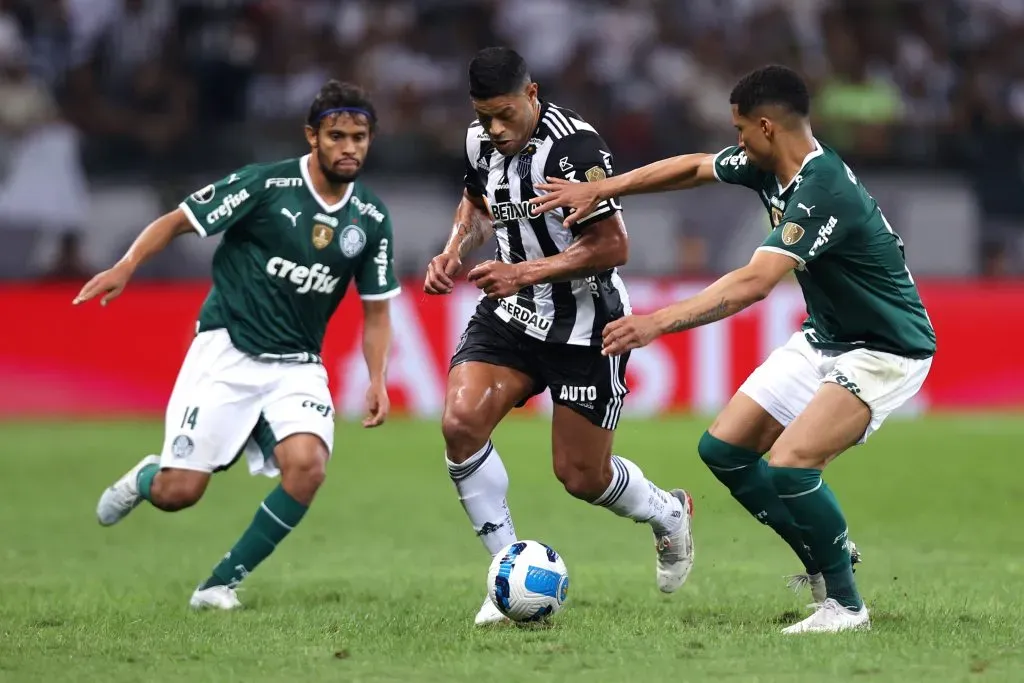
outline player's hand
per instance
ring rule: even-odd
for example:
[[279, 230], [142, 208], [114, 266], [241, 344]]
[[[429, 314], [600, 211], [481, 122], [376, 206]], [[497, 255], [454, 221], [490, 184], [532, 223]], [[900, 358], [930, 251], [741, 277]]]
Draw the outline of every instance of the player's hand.
[[611, 322], [604, 327], [602, 334], [603, 338], [602, 355], [609, 356], [617, 356], [631, 350], [645, 346], [659, 336], [659, 329], [651, 316], [637, 315], [630, 315]]
[[433, 258], [428, 266], [424, 287], [426, 294], [441, 295], [450, 293], [455, 285], [453, 280], [461, 271], [463, 267], [461, 259], [455, 254], [444, 252]]
[[569, 228], [579, 220], [591, 214], [602, 199], [594, 184], [588, 183], [573, 182], [559, 178], [548, 177], [548, 183], [535, 184], [534, 189], [543, 190], [546, 194], [529, 200], [538, 213], [546, 212], [562, 207], [569, 209], [563, 223], [564, 227]]
[[497, 299], [508, 297], [520, 291], [523, 287], [520, 278], [520, 270], [517, 265], [491, 260], [479, 264], [469, 272], [468, 279], [478, 288], [484, 291], [488, 298]]
[[113, 267], [94, 276], [81, 290], [73, 300], [73, 305], [79, 305], [103, 293], [104, 295], [100, 302], [103, 307], [122, 293], [134, 271], [133, 267], [125, 262], [120, 262]]
[[366, 396], [368, 414], [366, 418], [362, 421], [362, 425], [366, 428], [371, 428], [379, 426], [385, 422], [390, 409], [390, 402], [386, 387], [383, 383], [372, 383], [367, 391]]

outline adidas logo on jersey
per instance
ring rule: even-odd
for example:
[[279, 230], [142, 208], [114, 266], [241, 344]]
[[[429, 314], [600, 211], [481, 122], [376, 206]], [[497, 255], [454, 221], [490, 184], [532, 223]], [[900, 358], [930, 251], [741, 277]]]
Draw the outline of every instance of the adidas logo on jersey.
[[368, 203], [364, 202], [354, 195], [350, 197], [350, 201], [358, 210], [360, 215], [367, 216], [367, 215], [380, 224], [384, 219], [384, 214], [372, 203]]
[[318, 293], [329, 294], [334, 292], [342, 278], [330, 276], [330, 267], [317, 263], [310, 267], [305, 267], [280, 257], [273, 257], [266, 263], [266, 272], [271, 276], [286, 280], [297, 286], [296, 292], [302, 295], [311, 291]]
[[234, 210], [251, 197], [246, 189], [242, 188], [239, 192], [225, 196], [220, 205], [208, 214], [206, 218], [207, 223], [212, 225], [218, 220], [222, 218], [227, 218], [233, 215]]

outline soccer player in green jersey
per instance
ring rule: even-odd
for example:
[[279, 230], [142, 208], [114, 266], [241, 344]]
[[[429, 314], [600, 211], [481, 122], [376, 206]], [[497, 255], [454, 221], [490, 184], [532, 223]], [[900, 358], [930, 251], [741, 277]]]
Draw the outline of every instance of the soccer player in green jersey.
[[695, 296], [647, 315], [628, 316], [607, 325], [603, 332], [603, 352], [611, 357], [648, 344], [655, 338], [721, 320], [766, 297], [787, 274], [794, 270], [807, 305], [808, 317], [799, 331], [752, 373], [698, 443], [698, 452], [706, 464], [745, 509], [788, 541], [805, 565], [804, 584], [809, 583], [818, 608], [811, 616], [785, 629], [784, 633], [831, 632], [870, 627], [868, 611], [854, 581], [847, 524], [837, 500], [820, 475], [827, 464], [848, 448], [864, 442], [890, 414], [921, 390], [935, 351], [935, 334], [905, 260], [903, 243], [857, 177], [835, 152], [814, 139], [809, 122], [809, 93], [801, 77], [787, 67], [769, 66], [746, 75], [731, 92], [732, 115], [740, 143], [715, 154], [690, 154], [668, 159], [595, 183], [570, 183], [553, 179], [539, 188], [549, 193], [534, 201], [541, 210], [574, 209], [564, 219], [569, 226], [601, 201], [624, 195], [691, 188], [716, 181], [746, 186], [758, 193], [771, 218], [772, 230], [748, 264], [726, 275]]
[[96, 510], [101, 525], [116, 524], [144, 500], [167, 512], [192, 506], [201, 498], [213, 473], [226, 469], [244, 454], [251, 473], [281, 478], [280, 484], [262, 501], [249, 528], [192, 594], [191, 607], [232, 609], [240, 606], [234, 588], [267, 557], [304, 516], [324, 478], [334, 439], [334, 412], [326, 371], [319, 355], [328, 322], [353, 280], [364, 307], [363, 349], [370, 377], [366, 428], [383, 424], [390, 406], [385, 384], [386, 358], [391, 336], [389, 304], [400, 291], [393, 268], [394, 240], [390, 217], [382, 201], [358, 180], [377, 122], [373, 106], [359, 87], [330, 80], [310, 106], [305, 133], [311, 152], [300, 158], [247, 166], [191, 194], [173, 211], [150, 224], [116, 265], [90, 280], [73, 302], [79, 304], [101, 295], [104, 306], [120, 294], [138, 266], [181, 234], [223, 235], [213, 259], [213, 285], [199, 313], [196, 335], [184, 360], [166, 411], [164, 443], [160, 455], [147, 456], [102, 494]]

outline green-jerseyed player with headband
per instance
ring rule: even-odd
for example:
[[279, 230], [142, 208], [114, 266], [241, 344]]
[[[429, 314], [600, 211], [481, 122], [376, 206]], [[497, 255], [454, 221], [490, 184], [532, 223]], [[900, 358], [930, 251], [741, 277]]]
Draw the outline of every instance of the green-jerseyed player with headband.
[[839, 155], [815, 139], [809, 125], [809, 91], [800, 76], [786, 67], [769, 66], [750, 73], [735, 86], [730, 101], [740, 143], [715, 154], [693, 154], [667, 159], [600, 182], [572, 184], [555, 180], [537, 187], [549, 193], [533, 201], [546, 211], [565, 206], [575, 210], [564, 219], [567, 225], [588, 214], [599, 201], [623, 195], [686, 189], [717, 181], [745, 186], [757, 192], [769, 213], [773, 229], [747, 265], [722, 277], [696, 296], [645, 316], [629, 316], [609, 324], [603, 331], [603, 351], [611, 356], [649, 344], [656, 337], [721, 320], [764, 298], [793, 269], [807, 304], [808, 316], [802, 328], [750, 375], [699, 442], [698, 454], [744, 508], [787, 540], [806, 567], [794, 584], [809, 584], [817, 607], [813, 615], [785, 629], [783, 633], [832, 632], [870, 627], [869, 615], [854, 580], [848, 527], [836, 497], [820, 477], [825, 466], [848, 448], [864, 442], [889, 415], [917, 393], [926, 379], [936, 347], [934, 331], [904, 258], [904, 246], [869, 193]]
[[353, 281], [364, 306], [363, 348], [370, 377], [365, 428], [383, 424], [390, 406], [384, 382], [386, 359], [391, 336], [389, 304], [400, 291], [393, 268], [395, 242], [386, 206], [358, 179], [377, 123], [373, 105], [359, 87], [330, 80], [311, 104], [305, 131], [311, 154], [279, 162], [249, 165], [191, 194], [173, 211], [148, 225], [117, 265], [93, 278], [75, 299], [76, 305], [101, 295], [104, 306], [122, 292], [137, 266], [182, 234], [223, 235], [213, 259], [213, 285], [201, 309], [196, 334], [179, 373], [167, 409], [161, 455], [147, 456], [101, 495], [96, 512], [102, 525], [114, 525], [144, 500], [161, 510], [176, 511], [197, 503], [215, 472], [228, 468], [244, 453], [251, 473], [282, 478], [280, 483], [261, 503], [249, 528], [193, 593], [189, 604], [195, 608], [232, 609], [241, 606], [234, 589], [302, 519], [324, 479], [334, 440], [334, 412], [325, 369], [319, 355], [328, 322]]

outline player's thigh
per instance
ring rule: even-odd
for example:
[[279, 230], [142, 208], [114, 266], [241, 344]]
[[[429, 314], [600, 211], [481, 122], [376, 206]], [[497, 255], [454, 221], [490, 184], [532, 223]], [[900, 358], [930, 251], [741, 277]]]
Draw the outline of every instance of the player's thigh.
[[567, 405], [555, 403], [552, 414], [552, 462], [555, 475], [572, 495], [589, 500], [594, 500], [602, 494], [611, 478], [611, 457], [615, 430], [599, 426], [591, 418]]
[[736, 395], [712, 426], [710, 434], [728, 443], [763, 453], [767, 451], [786, 427], [802, 413], [813, 398], [825, 374], [822, 364], [827, 361], [806, 342], [802, 334], [797, 333], [784, 345], [776, 349], [748, 377], [739, 388]]
[[870, 421], [857, 443], [863, 443], [873, 432], [878, 430], [887, 417], [902, 406], [919, 392], [930, 370], [932, 358], [913, 359], [868, 349], [857, 349], [839, 356], [823, 381], [842, 387], [854, 395], [870, 409]]
[[470, 322], [451, 361], [442, 418], [442, 430], [450, 447], [456, 442], [466, 442], [466, 448], [481, 447], [500, 420], [515, 407], [523, 405], [527, 399], [542, 388], [533, 372], [529, 355], [513, 333], [482, 322], [475, 317]]
[[755, 400], [742, 392], [737, 392], [722, 411], [717, 415], [708, 431], [713, 437], [731, 445], [762, 454], [767, 453], [784, 429], [783, 425]]
[[606, 357], [597, 348], [561, 346], [541, 349], [537, 357], [554, 404], [552, 430], [552, 454], [555, 473], [573, 494], [602, 492], [592, 490], [608, 479], [613, 439], [628, 389], [625, 375], [630, 354]]
[[261, 412], [244, 452], [251, 473], [273, 476], [280, 472], [287, 476], [290, 470], [312, 472], [322, 479], [322, 473], [333, 450], [335, 422], [335, 414], [326, 371], [322, 365], [313, 363], [272, 363], [278, 374], [278, 381], [263, 403]]
[[871, 411], [864, 402], [848, 389], [831, 382], [823, 382], [815, 395], [800, 415], [784, 430], [771, 449], [769, 459], [771, 466], [822, 469], [833, 459], [845, 450], [859, 442], [871, 421]]
[[249, 359], [232, 346], [226, 332], [220, 329], [199, 334], [193, 342], [180, 370], [166, 410], [164, 441], [161, 453], [161, 468], [187, 470], [208, 474], [230, 466], [245, 443], [259, 418], [264, 387], [273, 379], [258, 363]]

